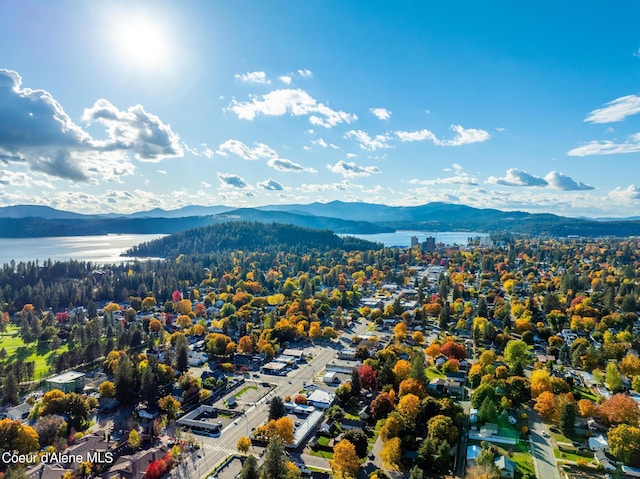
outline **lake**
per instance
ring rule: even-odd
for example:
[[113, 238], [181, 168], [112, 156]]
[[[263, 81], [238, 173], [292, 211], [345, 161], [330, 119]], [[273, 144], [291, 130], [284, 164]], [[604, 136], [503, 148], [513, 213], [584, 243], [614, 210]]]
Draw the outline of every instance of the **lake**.
[[13, 260], [20, 262], [33, 261], [37, 260], [41, 263], [48, 259], [62, 261], [70, 259], [88, 261], [98, 264], [118, 263], [133, 259], [119, 256], [126, 250], [135, 245], [165, 236], [164, 234], [115, 234], [111, 235], [51, 237], [35, 238], [0, 238], [0, 266]]
[[411, 237], [416, 236], [421, 244], [429, 236], [434, 237], [437, 243], [442, 243], [446, 245], [468, 245], [468, 238], [474, 238], [478, 237], [482, 238], [490, 236], [488, 233], [470, 232], [443, 232], [425, 231], [403, 230], [399, 230], [392, 233], [364, 234], [347, 235], [370, 241], [382, 243], [387, 247], [409, 247], [411, 244]]
[[[114, 234], [111, 235], [28, 238], [0, 238], [0, 266], [13, 260], [20, 262], [33, 261], [37, 260], [41, 263], [48, 259], [62, 261], [72, 259], [92, 262], [98, 264], [112, 264], [134, 259], [119, 256], [132, 246], [165, 236], [161, 234]], [[449, 245], [466, 245], [469, 237], [487, 237], [487, 233], [467, 232], [446, 232], [406, 231], [390, 233], [351, 235], [360, 238], [381, 243], [388, 247], [410, 247], [412, 236], [417, 236], [420, 242], [424, 241], [429, 235], [435, 237], [436, 241]]]

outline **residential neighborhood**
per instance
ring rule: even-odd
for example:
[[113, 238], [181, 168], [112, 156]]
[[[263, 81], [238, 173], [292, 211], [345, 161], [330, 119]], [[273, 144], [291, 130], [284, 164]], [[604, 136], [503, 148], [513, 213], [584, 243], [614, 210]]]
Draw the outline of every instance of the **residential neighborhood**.
[[[252, 252], [216, 269], [186, 260], [187, 270], [200, 275], [170, 292], [142, 282], [126, 290], [126, 301], [91, 301], [56, 310], [4, 296], [0, 348], [3, 372], [0, 442], [6, 475], [21, 473], [30, 479], [87, 478], [119, 479], [252, 477], [249, 468], [270, 467], [274, 454], [281, 454], [291, 477], [337, 475], [348, 477], [503, 477], [514, 478], [619, 477], [640, 475], [640, 375], [637, 271], [640, 243], [632, 241], [506, 239], [453, 247], [416, 244], [411, 248], [343, 252], [341, 257], [319, 253], [275, 255], [269, 268], [261, 268]], [[106, 285], [127, 277], [131, 286], [149, 274], [151, 263], [136, 263], [123, 272], [117, 268], [86, 271], [68, 283]], [[8, 285], [15, 272], [5, 267], [1, 274]], [[50, 265], [31, 275], [42, 275]]]

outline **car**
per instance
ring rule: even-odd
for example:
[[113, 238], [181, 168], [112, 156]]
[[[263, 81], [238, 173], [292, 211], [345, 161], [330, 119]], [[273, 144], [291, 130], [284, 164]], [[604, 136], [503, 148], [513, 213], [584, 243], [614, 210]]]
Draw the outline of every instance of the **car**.
[[549, 438], [550, 437], [548, 432], [546, 431], [542, 431], [542, 435], [546, 438]]

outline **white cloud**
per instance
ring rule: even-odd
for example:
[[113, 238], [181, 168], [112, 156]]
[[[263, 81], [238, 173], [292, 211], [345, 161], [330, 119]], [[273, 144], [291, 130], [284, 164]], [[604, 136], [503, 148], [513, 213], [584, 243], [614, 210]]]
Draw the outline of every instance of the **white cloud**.
[[544, 178], [547, 183], [552, 187], [559, 190], [566, 191], [571, 191], [592, 190], [595, 188], [585, 183], [578, 182], [567, 176], [559, 172], [555, 171], [550, 171]]
[[304, 167], [301, 165], [290, 160], [281, 158], [272, 158], [266, 163], [271, 167], [279, 171], [286, 172], [300, 172], [317, 173], [316, 169]]
[[384, 108], [370, 108], [370, 112], [380, 120], [386, 120], [390, 119], [391, 115], [391, 111], [388, 110]]
[[285, 189], [284, 188], [281, 183], [278, 182], [270, 178], [269, 179], [258, 183], [259, 187], [265, 190], [276, 191], [282, 191]]
[[288, 75], [282, 75], [277, 78], [281, 81], [281, 82], [287, 85], [291, 84], [292, 80], [292, 77]]
[[217, 176], [221, 183], [221, 187], [224, 188], [251, 189], [252, 187], [242, 177], [238, 175], [218, 172]]
[[352, 153], [348, 153], [345, 155], [347, 159], [349, 159], [357, 157], [359, 155]]
[[165, 170], [156, 170], [156, 171], [158, 174], [167, 175], [167, 171]]
[[622, 203], [636, 202], [640, 200], [640, 190], [637, 186], [632, 184], [625, 188], [617, 187], [613, 190], [608, 193], [609, 197], [615, 201]]
[[125, 111], [119, 110], [105, 99], [100, 99], [90, 108], [84, 110], [82, 120], [89, 124], [96, 123], [106, 127], [109, 138], [103, 141], [93, 141], [94, 145], [104, 151], [113, 151], [117, 150], [133, 152], [139, 161], [157, 162], [167, 158], [184, 156], [179, 136], [172, 131], [170, 126], [164, 123], [155, 115], [146, 112], [141, 104], [130, 107]]
[[326, 148], [329, 146], [328, 143], [321, 138], [320, 138], [316, 140], [312, 140], [311, 143], [316, 146], [318, 146], [322, 148]]
[[313, 75], [311, 70], [307, 69], [300, 69], [298, 70], [297, 71], [298, 75], [299, 75], [304, 78], [311, 78]]
[[266, 84], [270, 84], [271, 82], [267, 77], [265, 72], [261, 71], [256, 71], [254, 72], [248, 72], [244, 74], [238, 74], [234, 75], [234, 78], [246, 83]]
[[608, 123], [622, 121], [627, 117], [635, 114], [640, 113], [640, 96], [634, 95], [627, 95], [629, 96], [624, 96], [607, 103], [605, 107], [599, 109], [593, 110], [590, 114], [584, 121], [591, 123]]
[[398, 138], [403, 142], [412, 142], [419, 141], [430, 140], [437, 144], [438, 140], [434, 134], [428, 129], [425, 129], [417, 131], [396, 131], [395, 133]]
[[56, 189], [50, 182], [36, 179], [33, 174], [28, 174], [25, 172], [20, 172], [5, 170], [0, 170], [0, 187], [5, 186], [9, 186], [17, 188], [23, 187], [30, 188], [39, 188]]
[[205, 188], [209, 188], [213, 185], [212, 184], [205, 181], [202, 181], [201, 183]]
[[396, 131], [395, 134], [402, 142], [408, 142], [430, 140], [436, 145], [441, 146], [457, 146], [474, 143], [483, 142], [489, 139], [491, 136], [487, 131], [479, 129], [466, 129], [460, 125], [451, 124], [450, 129], [456, 134], [453, 138], [448, 140], [438, 139], [433, 132], [427, 129], [416, 131]]
[[457, 175], [455, 176], [424, 180], [413, 179], [408, 181], [410, 184], [414, 184], [427, 186], [440, 185], [466, 185], [473, 186], [478, 185], [478, 179], [476, 178], [464, 175]]
[[361, 188], [361, 185], [355, 185], [350, 183], [347, 179], [337, 183], [317, 184], [302, 184], [300, 189], [305, 192], [310, 192], [337, 191], [346, 191], [350, 190], [354, 188]]
[[493, 184], [497, 184], [505, 186], [516, 186], [525, 187], [540, 186], [544, 187], [548, 185], [547, 181], [544, 179], [530, 174], [525, 171], [515, 168], [511, 168], [506, 171], [506, 176], [501, 178], [492, 176], [488, 178], [487, 183]]
[[375, 166], [365, 166], [367, 167], [360, 166], [353, 162], [346, 162], [342, 160], [333, 165], [328, 164], [327, 167], [330, 171], [340, 174], [346, 178], [350, 178], [371, 176], [373, 174], [380, 174], [381, 172], [379, 168]]
[[336, 111], [317, 101], [302, 89], [279, 89], [262, 96], [255, 96], [245, 103], [233, 99], [229, 107], [239, 118], [252, 121], [259, 114], [270, 116], [282, 116], [288, 113], [294, 116], [303, 116], [310, 115], [309, 120], [312, 124], [329, 128], [341, 123], [350, 123], [356, 120], [358, 116], [341, 111]]
[[216, 154], [227, 157], [230, 153], [246, 160], [258, 160], [264, 158], [273, 158], [278, 156], [276, 152], [266, 144], [255, 142], [252, 148], [240, 141], [234, 139], [230, 139], [219, 145]]
[[607, 140], [601, 141], [592, 141], [582, 146], [573, 149], [568, 152], [568, 156], [577, 156], [579, 157], [595, 155], [603, 155], [618, 154], [635, 153], [640, 151], [640, 133], [629, 136], [623, 143], [616, 143]]
[[365, 150], [371, 151], [375, 151], [379, 149], [387, 149], [392, 147], [388, 143], [389, 139], [390, 139], [388, 135], [377, 135], [373, 138], [369, 136], [369, 134], [364, 131], [360, 130], [350, 130], [345, 134], [345, 138], [352, 138], [356, 139], [359, 143], [361, 148]]

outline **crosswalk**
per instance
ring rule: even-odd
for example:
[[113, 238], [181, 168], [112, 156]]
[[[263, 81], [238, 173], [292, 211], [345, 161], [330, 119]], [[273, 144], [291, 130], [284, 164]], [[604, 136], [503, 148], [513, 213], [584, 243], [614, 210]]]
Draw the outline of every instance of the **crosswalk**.
[[236, 450], [222, 447], [216, 444], [203, 444], [203, 448], [208, 450], [219, 451], [223, 452], [227, 454], [236, 454], [237, 452]]

